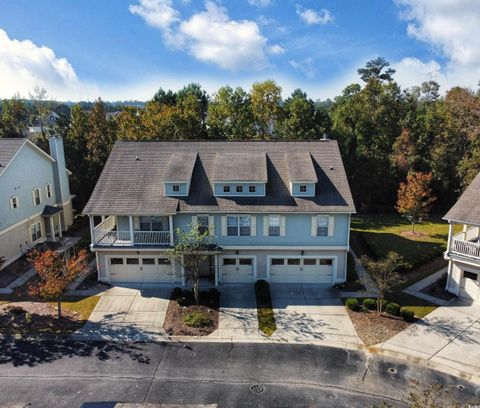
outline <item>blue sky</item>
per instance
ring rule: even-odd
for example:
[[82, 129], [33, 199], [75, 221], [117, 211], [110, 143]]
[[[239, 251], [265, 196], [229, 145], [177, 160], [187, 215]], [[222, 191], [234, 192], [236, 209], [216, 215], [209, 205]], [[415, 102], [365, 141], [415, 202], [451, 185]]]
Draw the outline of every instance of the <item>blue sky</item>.
[[348, 84], [359, 80], [355, 70], [377, 55], [387, 58], [397, 69], [397, 80], [404, 86], [411, 86], [432, 78], [440, 82], [444, 89], [455, 84], [475, 87], [480, 79], [480, 28], [480, 2], [476, 0], [209, 0], [92, 0], [76, 1], [54, 0], [0, 0], [0, 97], [10, 97], [17, 92], [24, 96], [37, 85], [44, 87], [55, 99], [149, 99], [158, 87], [177, 89], [187, 82], [200, 82], [210, 93], [223, 84], [240, 85], [248, 89], [253, 81], [273, 78], [283, 87], [285, 96], [299, 86], [313, 98], [323, 99], [335, 96]]

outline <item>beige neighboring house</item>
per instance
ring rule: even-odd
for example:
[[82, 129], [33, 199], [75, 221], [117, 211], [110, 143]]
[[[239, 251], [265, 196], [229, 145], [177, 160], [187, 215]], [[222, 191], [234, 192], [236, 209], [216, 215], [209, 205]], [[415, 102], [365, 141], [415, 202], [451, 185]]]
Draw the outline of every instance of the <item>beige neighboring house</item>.
[[65, 166], [63, 142], [62, 137], [51, 137], [49, 141], [50, 155], [44, 152], [28, 139], [0, 139], [0, 256], [5, 257], [5, 267], [20, 257], [29, 249], [40, 243], [47, 241], [55, 241], [62, 237], [64, 232], [73, 223], [73, 211], [68, 177], [70, 173]]
[[[480, 302], [480, 172], [471, 184], [461, 196], [457, 202], [444, 217], [450, 223], [448, 246], [444, 257], [449, 261], [448, 270], [447, 290], [451, 293], [463, 298], [477, 302]], [[463, 225], [461, 233], [453, 234], [453, 229], [455, 224], [459, 224]]]

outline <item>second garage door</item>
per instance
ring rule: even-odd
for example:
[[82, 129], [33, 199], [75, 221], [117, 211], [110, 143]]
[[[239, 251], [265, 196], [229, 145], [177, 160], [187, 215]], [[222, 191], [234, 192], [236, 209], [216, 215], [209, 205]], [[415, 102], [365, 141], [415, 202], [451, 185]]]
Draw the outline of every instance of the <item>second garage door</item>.
[[152, 257], [111, 257], [109, 261], [110, 283], [117, 283], [121, 282], [125, 283], [168, 283], [175, 280], [170, 261], [166, 258]]
[[220, 270], [222, 283], [252, 283], [254, 280], [254, 267], [255, 259], [248, 257], [242, 258], [231, 256], [233, 257], [225, 257], [221, 258], [220, 266]]
[[332, 258], [301, 258], [291, 257], [287, 258], [273, 257], [270, 260], [270, 281], [273, 283], [328, 283], [333, 284], [334, 276], [335, 260]]

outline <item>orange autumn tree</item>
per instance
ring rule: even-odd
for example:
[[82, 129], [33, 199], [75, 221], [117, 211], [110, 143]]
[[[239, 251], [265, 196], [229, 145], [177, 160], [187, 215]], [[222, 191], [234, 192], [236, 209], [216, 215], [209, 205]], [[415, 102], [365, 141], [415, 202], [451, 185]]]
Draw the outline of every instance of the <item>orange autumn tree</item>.
[[45, 251], [33, 251], [29, 256], [29, 260], [32, 264], [38, 275], [38, 279], [29, 285], [28, 290], [29, 294], [33, 296], [38, 296], [45, 300], [53, 300], [57, 302], [58, 318], [61, 318], [61, 302], [70, 285], [87, 266], [87, 254], [86, 250], [80, 250], [77, 254], [70, 255], [66, 252], [62, 254], [49, 249]]
[[428, 215], [432, 205], [436, 198], [432, 196], [432, 191], [429, 187], [432, 179], [432, 173], [410, 172], [407, 176], [407, 182], [405, 183], [401, 182], [398, 191], [397, 203], [396, 207], [397, 211], [411, 222], [412, 226], [412, 233], [415, 233], [415, 224], [419, 222]]

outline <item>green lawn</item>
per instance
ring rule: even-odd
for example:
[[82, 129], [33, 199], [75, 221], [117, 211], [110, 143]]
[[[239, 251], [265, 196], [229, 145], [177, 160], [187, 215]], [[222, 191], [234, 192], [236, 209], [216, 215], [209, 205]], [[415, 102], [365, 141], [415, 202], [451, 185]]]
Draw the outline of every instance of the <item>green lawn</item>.
[[367, 255], [374, 258], [380, 258], [384, 256], [390, 251], [394, 251], [402, 255], [411, 266], [403, 274], [405, 281], [399, 285], [387, 296], [388, 300], [393, 301], [412, 310], [417, 317], [423, 317], [434, 310], [437, 306], [426, 301], [402, 292], [403, 289], [435, 272], [445, 266], [446, 262], [442, 259], [442, 255], [446, 248], [448, 235], [448, 224], [439, 217], [433, 217], [415, 226], [416, 235], [409, 234], [412, 225], [398, 215], [391, 214], [387, 215], [373, 215], [352, 217], [351, 245], [357, 256]]
[[[91, 313], [100, 299], [100, 296], [91, 296], [83, 297], [75, 296], [71, 296], [65, 298], [62, 302], [62, 310], [68, 310], [73, 312], [77, 312], [80, 314], [81, 320], [86, 321], [89, 317]], [[49, 302], [52, 306], [56, 307], [58, 303], [54, 302]]]

